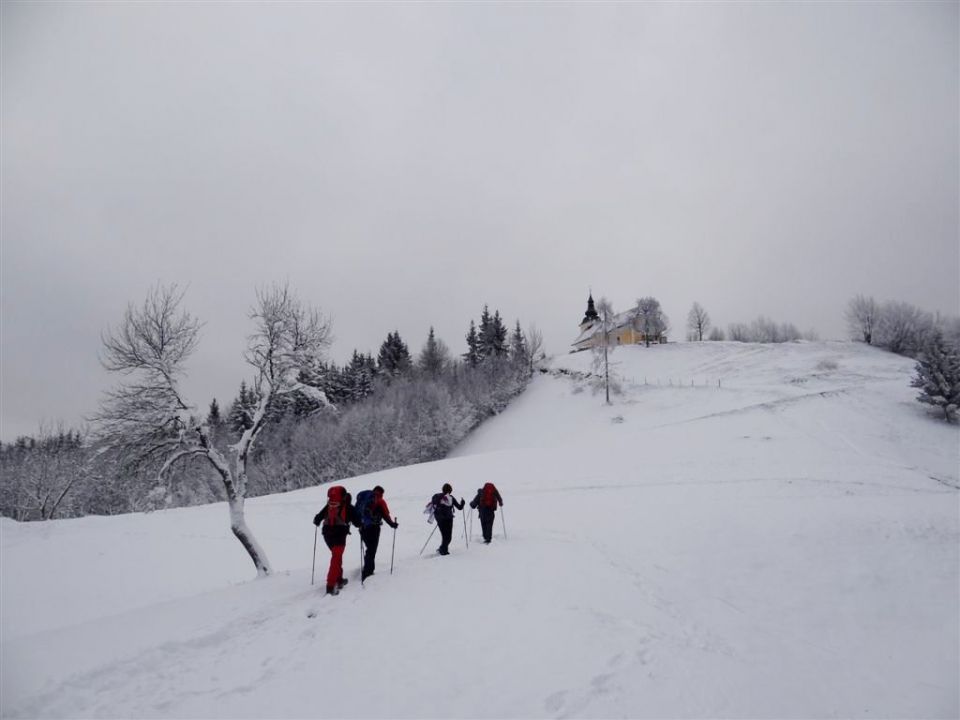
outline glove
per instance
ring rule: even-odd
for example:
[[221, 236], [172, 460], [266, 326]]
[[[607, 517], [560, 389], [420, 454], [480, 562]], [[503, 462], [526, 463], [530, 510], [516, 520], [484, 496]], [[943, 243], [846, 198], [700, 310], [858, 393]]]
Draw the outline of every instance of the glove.
[[465, 503], [465, 502], [463, 497], [460, 498], [460, 503], [461, 507], [463, 507]]
[[322, 521], [320, 512], [314, 517], [313, 522], [313, 524], [318, 527], [319, 527]]
[[399, 525], [398, 526], [398, 522], [394, 522], [391, 527], [394, 529], [397, 529]]

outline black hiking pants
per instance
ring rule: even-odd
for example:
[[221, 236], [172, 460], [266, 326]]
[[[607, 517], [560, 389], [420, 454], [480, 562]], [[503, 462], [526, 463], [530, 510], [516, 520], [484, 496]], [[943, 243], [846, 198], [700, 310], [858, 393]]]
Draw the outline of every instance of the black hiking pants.
[[491, 542], [492, 538], [492, 534], [495, 517], [495, 509], [482, 507], [479, 510], [479, 517], [484, 541], [487, 543]]
[[381, 530], [381, 525], [374, 524], [364, 528], [360, 532], [361, 539], [365, 547], [365, 552], [362, 573], [362, 580], [370, 575], [374, 574], [375, 566], [375, 557], [377, 552]]
[[437, 519], [437, 524], [441, 534], [441, 544], [437, 551], [442, 555], [448, 554], [449, 550], [448, 550], [452, 537], [453, 518], [451, 517], [446, 519]]

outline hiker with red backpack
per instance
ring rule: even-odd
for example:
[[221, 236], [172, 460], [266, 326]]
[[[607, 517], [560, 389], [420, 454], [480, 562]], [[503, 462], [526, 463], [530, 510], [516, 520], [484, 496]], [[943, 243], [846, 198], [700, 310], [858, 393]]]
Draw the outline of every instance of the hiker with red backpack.
[[503, 506], [503, 501], [501, 496], [494, 484], [488, 482], [482, 488], [478, 489], [477, 494], [470, 504], [471, 508], [478, 509], [483, 536], [485, 544], [490, 544], [492, 539], [492, 530], [495, 518], [496, 509]]
[[313, 523], [318, 527], [322, 525], [322, 535], [332, 554], [326, 582], [326, 594], [335, 595], [349, 582], [343, 576], [342, 561], [347, 536], [350, 532], [350, 524], [360, 528], [360, 519], [351, 501], [351, 495], [341, 486], [334, 486], [328, 489], [328, 502], [314, 518]]
[[356, 507], [360, 520], [360, 536], [365, 548], [363, 567], [361, 573], [361, 582], [374, 573], [375, 567], [375, 558], [379, 542], [382, 522], [386, 522], [391, 528], [396, 529], [399, 525], [391, 516], [388, 506], [383, 498], [384, 488], [378, 485], [371, 490], [366, 490], [358, 493]]
[[452, 486], [446, 482], [442, 487], [442, 492], [434, 495], [431, 501], [434, 518], [441, 533], [441, 544], [437, 551], [441, 555], [449, 555], [449, 547], [452, 537], [452, 529], [455, 509], [462, 510], [466, 506], [462, 497], [459, 503], [452, 497]]

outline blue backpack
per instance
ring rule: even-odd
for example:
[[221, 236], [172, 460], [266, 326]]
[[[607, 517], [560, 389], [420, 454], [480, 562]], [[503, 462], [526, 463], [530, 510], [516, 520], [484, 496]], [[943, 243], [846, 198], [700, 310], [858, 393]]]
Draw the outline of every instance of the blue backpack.
[[358, 493], [356, 501], [355, 507], [360, 518], [362, 528], [366, 528], [371, 526], [377, 524], [372, 512], [375, 496], [372, 490], [365, 490]]

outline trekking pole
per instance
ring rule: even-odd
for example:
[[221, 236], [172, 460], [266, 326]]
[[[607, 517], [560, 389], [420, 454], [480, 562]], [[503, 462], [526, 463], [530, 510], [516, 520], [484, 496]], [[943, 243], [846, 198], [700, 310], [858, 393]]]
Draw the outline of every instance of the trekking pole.
[[434, 527], [423, 546], [419, 554], [421, 555], [432, 537], [438, 526], [434, 524]]
[[361, 578], [361, 585], [363, 585], [365, 578], [363, 577], [364, 557], [363, 547], [364, 545], [362, 538], [361, 538], [359, 543], [360, 547], [360, 556]]
[[314, 583], [315, 575], [315, 561], [316, 553], [317, 537], [318, 525], [315, 529], [315, 538], [313, 548], [313, 561], [312, 566], [311, 585], [315, 584]]
[[[393, 537], [391, 557], [391, 565], [390, 574], [393, 575], [394, 561], [395, 548], [396, 534], [396, 526], [393, 529]], [[394, 517], [394, 522], [398, 524], [398, 518]]]
[[469, 545], [469, 539], [467, 535], [466, 513], [462, 513], [464, 528], [464, 537], [466, 542], [466, 546], [468, 549]]
[[473, 516], [471, 511], [470, 518], [470, 530], [469, 530], [471, 538], [472, 538], [472, 522]]
[[505, 525], [505, 514], [502, 506], [501, 505], [500, 509], [501, 513], [502, 527], [503, 527], [504, 539], [506, 539], [507, 535]]

